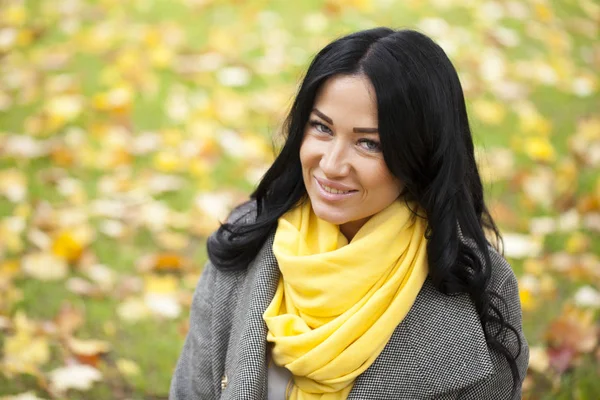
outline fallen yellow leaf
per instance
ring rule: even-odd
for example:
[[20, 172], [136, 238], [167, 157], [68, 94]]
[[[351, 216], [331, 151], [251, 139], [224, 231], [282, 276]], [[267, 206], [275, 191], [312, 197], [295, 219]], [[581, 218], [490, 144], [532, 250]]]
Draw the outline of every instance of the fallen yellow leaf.
[[524, 148], [525, 153], [534, 161], [550, 162], [555, 160], [556, 156], [555, 150], [548, 138], [544, 137], [539, 137], [530, 137], [525, 139]]
[[500, 103], [486, 100], [478, 100], [473, 103], [473, 110], [478, 119], [487, 124], [492, 125], [497, 125], [501, 123], [504, 119], [506, 114], [506, 110], [504, 106]]
[[82, 253], [84, 245], [72, 232], [67, 231], [63, 231], [56, 236], [53, 241], [52, 246], [52, 253], [56, 256], [64, 259], [70, 262], [74, 262], [78, 260]]
[[132, 104], [133, 96], [133, 91], [129, 86], [121, 85], [113, 88], [106, 92], [98, 94], [92, 98], [92, 103], [96, 109], [103, 111], [108, 111], [123, 115], [129, 112]]
[[44, 252], [26, 254], [22, 259], [21, 264], [22, 271], [27, 275], [34, 278], [45, 281], [58, 280], [65, 278], [68, 272], [68, 267], [65, 260], [54, 255], [55, 254]]
[[139, 298], [135, 298], [131, 297], [121, 302], [117, 308], [117, 314], [121, 320], [129, 322], [133, 322], [141, 320], [145, 318], [149, 315], [149, 309], [143, 300]]
[[148, 293], [164, 294], [168, 294], [176, 292], [179, 287], [179, 282], [178, 278], [172, 275], [166, 275], [148, 274], [144, 279], [144, 291]]
[[27, 20], [27, 11], [24, 4], [18, 4], [20, 3], [12, 4], [9, 3], [3, 11], [2, 21], [6, 24], [10, 26], [22, 26]]
[[129, 359], [120, 358], [116, 361], [116, 365], [119, 372], [125, 376], [135, 376], [140, 374], [141, 370], [137, 363]]
[[2, 195], [10, 201], [14, 203], [20, 203], [26, 198], [27, 192], [27, 178], [24, 173], [15, 168], [0, 170], [0, 195]]
[[14, 319], [15, 333], [6, 337], [4, 341], [4, 356], [2, 362], [4, 372], [10, 376], [15, 373], [26, 373], [34, 375], [38, 375], [38, 368], [48, 362], [50, 358], [50, 353], [48, 339], [35, 333], [35, 324], [29, 320], [23, 312], [18, 311]]
[[536, 308], [536, 302], [534, 297], [531, 291], [527, 289], [519, 289], [519, 295], [521, 303], [522, 309], [525, 311], [530, 311]]
[[586, 251], [589, 247], [591, 243], [590, 240], [589, 235], [585, 234], [581, 232], [575, 232], [569, 236], [566, 242], [565, 247], [566, 251], [572, 254], [582, 253]]

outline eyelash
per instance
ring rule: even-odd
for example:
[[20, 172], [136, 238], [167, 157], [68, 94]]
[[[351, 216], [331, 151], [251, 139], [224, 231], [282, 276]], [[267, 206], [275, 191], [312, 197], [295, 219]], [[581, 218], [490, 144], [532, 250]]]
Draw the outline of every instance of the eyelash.
[[[318, 131], [322, 133], [331, 133], [331, 130], [325, 125], [318, 121], [312, 120], [310, 121], [310, 125]], [[325, 129], [326, 131], [321, 130], [321, 129]]]
[[[320, 133], [329, 134], [331, 133], [331, 129], [322, 123], [314, 120], [309, 121], [310, 125]], [[380, 142], [368, 139], [364, 139], [364, 138], [359, 140], [360, 143], [367, 143], [376, 147], [372, 148], [363, 148], [368, 151], [373, 152], [377, 152], [381, 151]], [[327, 130], [325, 131], [321, 129]]]

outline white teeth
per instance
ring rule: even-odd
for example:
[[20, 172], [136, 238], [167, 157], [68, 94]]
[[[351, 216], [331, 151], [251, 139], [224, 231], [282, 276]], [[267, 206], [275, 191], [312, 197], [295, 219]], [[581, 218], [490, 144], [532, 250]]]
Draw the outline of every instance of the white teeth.
[[321, 184], [321, 187], [326, 191], [333, 194], [343, 194], [350, 193], [350, 191], [341, 191], [334, 188], [329, 187]]

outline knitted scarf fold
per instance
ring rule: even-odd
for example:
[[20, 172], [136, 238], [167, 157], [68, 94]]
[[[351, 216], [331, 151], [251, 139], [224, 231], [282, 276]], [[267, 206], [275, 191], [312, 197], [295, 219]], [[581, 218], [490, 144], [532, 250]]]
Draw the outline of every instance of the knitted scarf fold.
[[386, 345], [394, 330], [411, 308], [427, 276], [426, 240], [425, 236], [426, 220], [415, 216], [404, 202], [397, 201], [369, 219], [349, 243], [337, 226], [317, 218], [308, 201], [280, 217], [274, 240], [273, 251], [279, 265], [281, 276], [275, 296], [263, 316], [268, 328], [267, 341], [273, 343], [272, 358], [277, 365], [287, 368], [293, 375], [293, 385], [290, 395], [291, 400], [331, 400], [346, 399], [356, 378], [371, 365]]

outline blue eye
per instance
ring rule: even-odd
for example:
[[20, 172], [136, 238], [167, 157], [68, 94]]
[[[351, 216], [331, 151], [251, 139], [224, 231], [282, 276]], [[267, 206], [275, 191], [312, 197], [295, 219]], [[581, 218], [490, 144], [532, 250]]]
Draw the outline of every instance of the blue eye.
[[372, 152], [376, 152], [381, 151], [380, 143], [376, 141], [367, 139], [363, 139], [359, 140], [359, 142], [364, 149]]
[[328, 134], [331, 133], [331, 130], [325, 125], [318, 121], [312, 120], [310, 121], [310, 125], [316, 129], [319, 132]]

